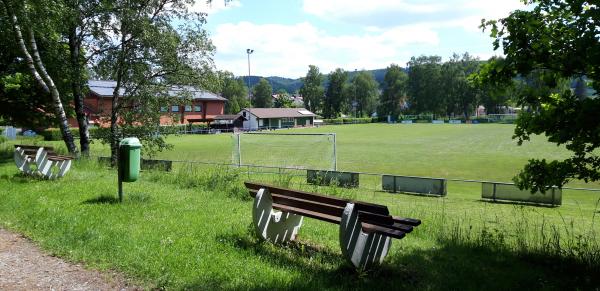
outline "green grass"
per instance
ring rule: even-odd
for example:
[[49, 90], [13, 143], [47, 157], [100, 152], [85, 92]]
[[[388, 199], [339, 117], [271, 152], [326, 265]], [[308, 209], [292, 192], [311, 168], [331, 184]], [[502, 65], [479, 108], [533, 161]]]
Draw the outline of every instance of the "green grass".
[[[323, 133], [336, 133], [338, 148], [338, 166], [339, 170], [465, 179], [473, 179], [509, 182], [515, 174], [531, 158], [562, 159], [569, 156], [569, 152], [563, 148], [547, 142], [543, 136], [534, 136], [531, 142], [527, 142], [518, 147], [512, 137], [515, 125], [505, 124], [442, 125], [422, 124], [401, 125], [397, 124], [356, 124], [358, 125], [326, 126], [318, 128], [282, 130], [274, 132]], [[233, 143], [230, 133], [217, 135], [189, 135], [168, 137], [168, 142], [174, 145], [174, 149], [157, 155], [158, 158], [177, 160], [189, 160], [231, 163]], [[108, 147], [96, 142], [93, 146], [94, 153], [109, 155]], [[269, 154], [269, 151], [261, 151], [260, 155]], [[572, 184], [582, 186], [582, 183], [576, 182]], [[304, 145], [300, 142], [296, 146], [301, 147]], [[600, 187], [599, 183], [593, 184]]]
[[[449, 196], [441, 198], [394, 194], [362, 189], [351, 190], [304, 185], [302, 177], [284, 175], [246, 173], [221, 167], [178, 165], [172, 173], [143, 172], [139, 182], [125, 184], [125, 202], [116, 204], [116, 172], [87, 161], [78, 162], [65, 178], [53, 182], [19, 176], [9, 156], [5, 156], [0, 166], [0, 225], [24, 233], [46, 250], [61, 257], [99, 269], [112, 269], [122, 272], [147, 288], [186, 289], [421, 289], [494, 289], [596, 289], [600, 287], [599, 205], [599, 193], [564, 191], [563, 206], [556, 208], [480, 202], [479, 184], [449, 183]], [[510, 139], [512, 126], [497, 125], [449, 126], [425, 125], [352, 125], [305, 130], [337, 133], [341, 167], [345, 169], [417, 175], [457, 177], [508, 180], [528, 157], [564, 157], [567, 153], [537, 138], [533, 144], [518, 149]], [[394, 240], [390, 253], [382, 266], [366, 273], [357, 273], [344, 261], [339, 250], [337, 226], [307, 218], [300, 232], [300, 242], [281, 246], [261, 242], [253, 235], [251, 225], [251, 204], [241, 182], [245, 179], [260, 180], [295, 188], [388, 205], [392, 214], [423, 219], [423, 224], [402, 240]], [[231, 138], [227, 135], [174, 137], [175, 151], [162, 153], [164, 158], [227, 161], [231, 152]], [[386, 150], [376, 150], [373, 137], [384, 133]], [[472, 164], [469, 159], [480, 155], [491, 161]], [[377, 185], [377, 179], [366, 178], [365, 186]], [[489, 168], [490, 177], [479, 173]], [[96, 151], [106, 150], [95, 144]], [[365, 161], [359, 162], [361, 152]]]

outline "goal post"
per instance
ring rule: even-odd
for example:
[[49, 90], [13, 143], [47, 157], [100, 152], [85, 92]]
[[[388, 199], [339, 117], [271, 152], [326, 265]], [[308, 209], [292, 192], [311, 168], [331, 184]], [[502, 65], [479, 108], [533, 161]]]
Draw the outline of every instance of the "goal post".
[[232, 163], [239, 166], [248, 165], [313, 169], [330, 170], [337, 170], [337, 158], [336, 137], [335, 133], [288, 133], [244, 132], [244, 133], [233, 133], [232, 159]]

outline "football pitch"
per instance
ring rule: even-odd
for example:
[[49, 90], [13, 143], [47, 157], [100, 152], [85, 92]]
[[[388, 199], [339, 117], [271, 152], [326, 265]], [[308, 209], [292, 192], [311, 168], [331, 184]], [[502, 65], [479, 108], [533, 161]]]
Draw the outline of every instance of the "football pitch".
[[[512, 137], [515, 125], [501, 124], [450, 125], [422, 124], [357, 124], [314, 128], [289, 129], [272, 131], [271, 133], [335, 133], [337, 141], [337, 170], [459, 179], [467, 179], [509, 182], [530, 158], [562, 159], [569, 156], [568, 151], [549, 142], [542, 136], [533, 136], [531, 142], [526, 142], [520, 147]], [[174, 149], [156, 154], [156, 158], [166, 159], [223, 163], [231, 163], [234, 144], [232, 134], [215, 134], [213, 135], [182, 135], [168, 137], [167, 141], [174, 145]], [[287, 143], [287, 153], [274, 152], [269, 149], [281, 145], [275, 140], [265, 140], [263, 149], [257, 152], [243, 151], [246, 155], [273, 155], [272, 160], [282, 159], [280, 166], [286, 166], [284, 160], [290, 156], [296, 156], [298, 160], [307, 152], [313, 151], [315, 139], [307, 136], [306, 141], [301, 138], [294, 138], [295, 143]], [[96, 143], [93, 148], [95, 154], [109, 154], [108, 147]], [[331, 155], [319, 145], [322, 159], [331, 159]], [[600, 187], [600, 184], [586, 184], [575, 182], [570, 185], [596, 187]], [[309, 168], [314, 161], [307, 159], [304, 164]], [[327, 141], [322, 141], [323, 145], [327, 146]], [[282, 143], [288, 137], [283, 136]], [[316, 155], [310, 154], [311, 159]]]

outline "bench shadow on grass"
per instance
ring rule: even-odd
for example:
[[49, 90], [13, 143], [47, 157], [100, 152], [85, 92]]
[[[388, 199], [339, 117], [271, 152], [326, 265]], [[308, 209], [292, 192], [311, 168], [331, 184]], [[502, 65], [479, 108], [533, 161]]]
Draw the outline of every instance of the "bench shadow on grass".
[[[388, 256], [383, 264], [366, 272], [358, 272], [345, 261], [339, 252], [313, 246], [304, 242], [290, 243], [282, 245], [274, 245], [253, 239], [250, 235], [229, 235], [219, 236], [221, 241], [226, 241], [250, 256], [257, 256], [276, 269], [289, 270], [301, 276], [295, 276], [290, 283], [284, 279], [265, 282], [246, 280], [232, 287], [228, 281], [214, 278], [199, 280], [184, 287], [184, 289], [205, 289], [208, 285], [232, 290], [321, 290], [328, 289], [377, 291], [382, 290], [412, 290], [416, 289], [441, 290], [503, 290], [542, 289], [559, 290], [566, 289], [597, 290], [600, 285], [600, 277], [596, 275], [600, 270], [600, 266], [589, 267], [576, 262], [545, 256], [524, 256], [508, 251], [455, 243], [441, 243], [442, 247], [425, 249], [412, 249], [408, 251], [403, 248]], [[395, 239], [394, 244], [403, 244]]]
[[42, 177], [29, 175], [21, 172], [18, 172], [12, 175], [4, 174], [0, 176], [0, 180], [5, 180], [9, 181], [13, 183], [18, 183], [23, 184], [35, 182], [48, 181], [53, 181], [51, 180], [45, 179]]
[[475, 200], [475, 202], [494, 204], [503, 204], [507, 205], [524, 206], [532, 207], [549, 208], [557, 208], [561, 206], [559, 205], [554, 205], [537, 203], [529, 202], [514, 201], [498, 200], [495, 201], [491, 200], [482, 199]]

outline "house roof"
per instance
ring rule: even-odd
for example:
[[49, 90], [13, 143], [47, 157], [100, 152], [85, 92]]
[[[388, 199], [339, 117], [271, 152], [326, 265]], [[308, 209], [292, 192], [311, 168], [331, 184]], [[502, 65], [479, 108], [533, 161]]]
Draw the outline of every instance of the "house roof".
[[[226, 101], [228, 100], [214, 93], [203, 90], [197, 89], [191, 86], [174, 86], [168, 91], [168, 95], [175, 96], [185, 91], [191, 94], [192, 99], [197, 100], [207, 100]], [[89, 80], [88, 84], [90, 91], [99, 96], [104, 97], [112, 97], [116, 85], [116, 81]], [[120, 90], [120, 95], [124, 94], [124, 90], [122, 87]]]
[[214, 120], [235, 120], [241, 117], [243, 120], [247, 120], [240, 114], [235, 114], [233, 115], [218, 115], [214, 116]]
[[247, 111], [259, 118], [273, 118], [296, 117], [313, 117], [317, 115], [313, 113], [304, 108], [243, 108]]

